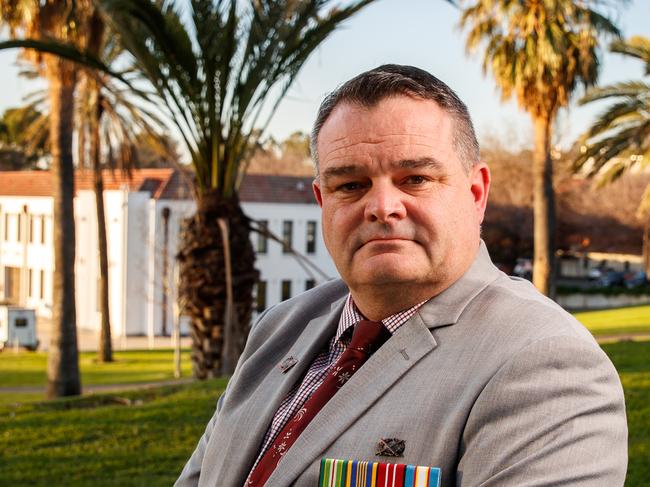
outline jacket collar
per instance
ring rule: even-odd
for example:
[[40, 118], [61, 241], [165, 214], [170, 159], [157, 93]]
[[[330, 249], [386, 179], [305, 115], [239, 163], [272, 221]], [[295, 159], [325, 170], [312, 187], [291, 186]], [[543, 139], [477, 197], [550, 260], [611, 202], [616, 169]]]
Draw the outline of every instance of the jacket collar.
[[492, 262], [484, 242], [481, 240], [477, 254], [471, 266], [456, 282], [439, 294], [432, 298], [420, 308], [419, 313], [423, 321], [431, 328], [455, 324], [463, 311], [470, 302], [493, 281], [498, 278], [501, 273]]

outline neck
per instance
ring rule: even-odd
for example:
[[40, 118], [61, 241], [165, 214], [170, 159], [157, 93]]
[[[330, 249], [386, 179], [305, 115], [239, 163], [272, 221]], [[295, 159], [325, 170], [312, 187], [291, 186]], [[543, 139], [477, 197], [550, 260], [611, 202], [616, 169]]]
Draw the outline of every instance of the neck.
[[438, 289], [429, 287], [424, 289], [421, 288], [416, 290], [402, 284], [394, 288], [391, 286], [382, 286], [379, 290], [375, 287], [367, 288], [359, 288], [351, 289], [350, 291], [355, 304], [361, 313], [368, 319], [374, 321], [380, 321], [399, 312], [407, 309], [431, 298], [440, 293], [444, 289]]

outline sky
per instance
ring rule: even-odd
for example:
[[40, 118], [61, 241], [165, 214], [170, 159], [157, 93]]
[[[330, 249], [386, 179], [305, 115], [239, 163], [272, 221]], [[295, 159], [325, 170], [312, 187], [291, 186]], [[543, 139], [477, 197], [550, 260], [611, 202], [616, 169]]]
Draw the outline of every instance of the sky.
[[[304, 66], [269, 125], [269, 134], [277, 140], [282, 140], [295, 131], [309, 131], [319, 105], [324, 96], [338, 85], [365, 70], [387, 63], [410, 64], [427, 70], [451, 86], [467, 105], [474, 121], [479, 141], [496, 138], [504, 145], [515, 150], [530, 145], [532, 140], [532, 130], [529, 116], [518, 108], [514, 100], [503, 102], [490, 74], [482, 75], [480, 53], [467, 56], [464, 46], [464, 34], [458, 27], [459, 11], [442, 0], [380, 0], [364, 9], [345, 23], [318, 48]], [[24, 96], [38, 87], [38, 82], [20, 79], [15, 61], [16, 51], [0, 51], [0, 113], [9, 107], [20, 105]], [[559, 114], [554, 144], [567, 148], [586, 129], [606, 104], [601, 103], [583, 107], [573, 105]], [[613, 15], [626, 38], [636, 34], [650, 37], [650, 0], [631, 0], [625, 8]], [[618, 54], [606, 53], [603, 57], [600, 84], [643, 78], [642, 62], [628, 59]]]

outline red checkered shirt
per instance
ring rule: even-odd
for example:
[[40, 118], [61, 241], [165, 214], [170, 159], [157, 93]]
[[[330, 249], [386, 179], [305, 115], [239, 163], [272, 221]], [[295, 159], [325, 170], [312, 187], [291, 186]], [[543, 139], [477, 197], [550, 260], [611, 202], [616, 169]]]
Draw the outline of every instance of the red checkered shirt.
[[[280, 431], [322, 383], [329, 369], [337, 360], [348, 346], [351, 338], [351, 333], [345, 333], [365, 317], [357, 309], [350, 294], [347, 299], [338, 324], [337, 332], [330, 342], [328, 349], [320, 353], [312, 363], [302, 381], [295, 386], [284, 399], [276, 413], [265, 435], [260, 452], [251, 470], [253, 471]], [[427, 301], [424, 301], [412, 307], [390, 316], [381, 322], [392, 334], [415, 314], [419, 307]]]

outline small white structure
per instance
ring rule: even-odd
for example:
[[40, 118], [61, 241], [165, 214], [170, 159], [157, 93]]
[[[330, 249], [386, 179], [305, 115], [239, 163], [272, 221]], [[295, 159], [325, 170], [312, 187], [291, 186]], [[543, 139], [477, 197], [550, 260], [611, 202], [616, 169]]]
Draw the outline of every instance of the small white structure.
[[34, 351], [38, 346], [38, 341], [36, 333], [36, 316], [34, 310], [12, 306], [0, 305], [0, 350], [6, 347], [23, 347]]
[[[130, 179], [117, 172], [104, 172], [104, 196], [109, 258], [109, 300], [113, 337], [143, 335], [152, 336], [172, 334], [177, 285], [173, 282], [182, 220], [193, 214], [195, 207], [188, 184], [181, 172], [173, 169], [144, 169], [133, 171]], [[286, 246], [252, 233], [251, 238], [257, 253], [256, 265], [260, 272], [260, 280], [256, 290], [257, 312], [338, 275], [322, 241], [320, 210], [312, 194], [310, 178], [252, 175], [245, 178], [240, 193], [243, 211], [253, 219], [263, 222], [271, 232], [283, 239]], [[0, 172], [0, 300], [35, 309], [38, 316], [51, 317], [53, 260], [52, 223], [52, 183], [50, 173], [45, 171], [20, 171], [16, 172]], [[91, 172], [78, 172], [75, 177], [76, 281], [77, 327], [98, 331], [101, 321], [98, 292], [99, 272], [96, 214]], [[294, 248], [300, 255], [290, 252]]]

